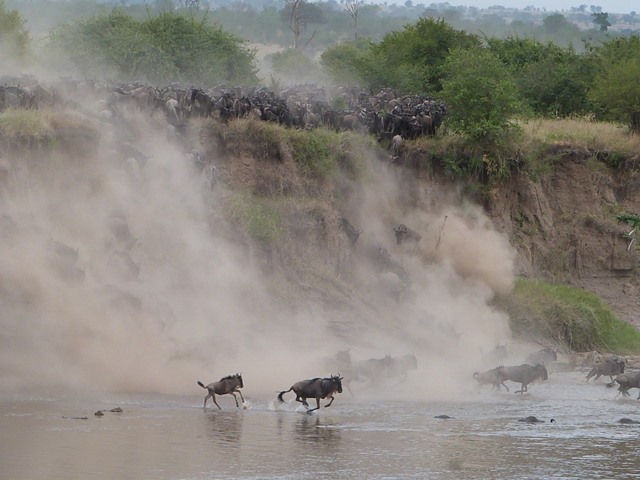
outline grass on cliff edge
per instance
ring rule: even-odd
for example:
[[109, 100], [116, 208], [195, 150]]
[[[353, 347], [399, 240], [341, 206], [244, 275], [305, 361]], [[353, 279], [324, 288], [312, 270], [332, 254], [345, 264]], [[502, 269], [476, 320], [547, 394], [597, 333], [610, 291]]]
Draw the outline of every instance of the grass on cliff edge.
[[582, 352], [595, 350], [612, 352], [620, 354], [640, 354], [640, 330], [616, 317], [611, 310], [595, 295], [575, 287], [551, 284], [537, 280], [519, 279], [511, 293], [498, 299], [497, 304], [506, 310], [510, 317], [511, 326], [515, 335], [527, 338], [545, 338], [567, 346], [575, 351]]

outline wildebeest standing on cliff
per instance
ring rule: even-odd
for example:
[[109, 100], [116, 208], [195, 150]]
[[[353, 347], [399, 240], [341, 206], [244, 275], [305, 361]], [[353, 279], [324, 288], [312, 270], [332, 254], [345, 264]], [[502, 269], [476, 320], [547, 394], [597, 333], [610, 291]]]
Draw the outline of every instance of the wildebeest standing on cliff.
[[328, 378], [317, 378], [296, 382], [289, 390], [283, 391], [278, 394], [278, 400], [282, 403], [284, 402], [283, 395], [293, 390], [296, 395], [296, 401], [301, 402], [305, 407], [309, 407], [307, 402], [307, 398], [316, 398], [317, 407], [307, 411], [311, 412], [320, 408], [320, 399], [329, 398], [332, 400], [324, 407], [328, 407], [333, 403], [335, 393], [342, 393], [342, 377], [333, 375]]

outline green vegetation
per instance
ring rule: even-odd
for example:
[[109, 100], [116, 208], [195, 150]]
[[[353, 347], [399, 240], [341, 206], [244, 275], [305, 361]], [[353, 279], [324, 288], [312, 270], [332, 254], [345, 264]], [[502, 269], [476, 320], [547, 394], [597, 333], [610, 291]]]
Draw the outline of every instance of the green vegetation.
[[229, 205], [231, 216], [240, 225], [241, 229], [245, 231], [255, 240], [261, 245], [266, 247], [271, 245], [280, 240], [284, 233], [283, 221], [275, 208], [271, 205], [269, 200], [263, 197], [258, 197], [246, 194], [236, 194], [230, 200]]
[[533, 338], [539, 337], [551, 339], [576, 351], [583, 352], [594, 350], [609, 351], [621, 354], [640, 354], [640, 331], [619, 319], [596, 296], [581, 289], [564, 285], [556, 285], [534, 280], [520, 279], [511, 293], [500, 298], [497, 302], [509, 314], [513, 332], [519, 336]]
[[291, 48], [280, 52], [274, 53], [271, 58], [273, 71], [278, 75], [284, 78], [290, 82], [299, 83], [307, 83], [317, 81], [321, 73], [319, 66], [299, 50]]
[[8, 10], [5, 4], [5, 0], [0, 0], [0, 54], [19, 58], [23, 57], [27, 54], [31, 40], [29, 32], [25, 27], [25, 21], [19, 10]]
[[488, 50], [480, 47], [465, 49], [459, 48], [450, 53], [443, 67], [444, 77], [441, 94], [450, 109], [448, 124], [455, 132], [461, 133], [473, 141], [483, 145], [499, 147], [506, 144], [513, 136], [518, 134], [520, 130], [513, 120], [517, 113], [524, 110], [515, 82], [502, 62]]
[[254, 55], [244, 44], [243, 40], [205, 22], [173, 13], [164, 13], [138, 22], [123, 11], [116, 9], [109, 13], [78, 21], [55, 32], [51, 37], [50, 49], [68, 59], [87, 76], [94, 77], [99, 73], [115, 81], [140, 80], [161, 84], [179, 81], [208, 85], [227, 83], [242, 85], [258, 83], [254, 63]]

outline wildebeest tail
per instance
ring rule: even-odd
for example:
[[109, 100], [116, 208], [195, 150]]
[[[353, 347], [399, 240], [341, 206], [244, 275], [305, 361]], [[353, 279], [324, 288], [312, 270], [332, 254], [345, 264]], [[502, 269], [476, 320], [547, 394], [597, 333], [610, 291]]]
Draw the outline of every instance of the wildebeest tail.
[[293, 388], [292, 386], [289, 390], [280, 392], [277, 397], [280, 402], [284, 403], [283, 395], [286, 393], [290, 392]]
[[203, 388], [205, 389], [207, 388], [201, 381], [197, 381], [197, 384]]

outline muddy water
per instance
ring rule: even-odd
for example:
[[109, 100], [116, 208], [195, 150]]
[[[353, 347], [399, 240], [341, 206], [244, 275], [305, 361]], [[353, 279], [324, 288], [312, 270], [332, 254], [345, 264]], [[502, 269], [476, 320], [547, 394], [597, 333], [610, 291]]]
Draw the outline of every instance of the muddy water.
[[[236, 409], [231, 396], [218, 397], [223, 410], [202, 409], [202, 396], [110, 395], [97, 399], [71, 399], [64, 395], [17, 396], [5, 394], [0, 397], [0, 477], [8, 479], [178, 479], [421, 478], [464, 479], [617, 478], [636, 478], [640, 469], [640, 425], [621, 425], [615, 422], [623, 416], [640, 420], [640, 401], [615, 398], [616, 391], [601, 384], [586, 384], [580, 373], [556, 373], [545, 383], [532, 386], [529, 394], [523, 395], [462, 387], [460, 399], [444, 402], [419, 402], [408, 399], [377, 401], [373, 392], [363, 391], [353, 398], [346, 392], [338, 396], [332, 407], [309, 415], [292, 402], [280, 406], [268, 398], [252, 398], [249, 386], [245, 385], [246, 409]], [[517, 419], [532, 414], [546, 422], [537, 424], [522, 424]], [[94, 416], [95, 411], [120, 407], [124, 412]], [[455, 418], [445, 420], [433, 418], [441, 413]]]

